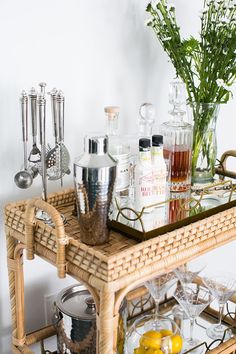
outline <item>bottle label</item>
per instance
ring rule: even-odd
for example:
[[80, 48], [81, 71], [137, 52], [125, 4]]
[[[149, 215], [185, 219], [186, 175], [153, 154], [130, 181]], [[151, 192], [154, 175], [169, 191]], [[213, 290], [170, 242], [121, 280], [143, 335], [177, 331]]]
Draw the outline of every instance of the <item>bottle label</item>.
[[136, 193], [137, 191], [137, 199], [138, 207], [139, 209], [145, 206], [147, 207], [153, 203], [153, 176], [152, 171], [151, 171], [144, 174], [140, 174], [138, 177], [138, 183]]
[[116, 191], [121, 191], [129, 188], [130, 182], [130, 167], [129, 154], [125, 155], [127, 156], [121, 155], [117, 155], [113, 156], [118, 160], [117, 170], [116, 185]]
[[160, 158], [158, 157], [163, 157], [163, 149], [154, 149], [153, 147], [152, 151], [152, 155], [154, 158], [156, 157]]
[[139, 152], [139, 159], [142, 164], [142, 162], [147, 163], [151, 163], [151, 156], [150, 152]]
[[155, 198], [155, 202], [160, 202], [165, 200], [166, 186], [166, 170], [164, 169], [160, 169], [162, 170], [154, 170], [153, 173], [153, 195], [156, 197], [158, 197], [158, 200]]

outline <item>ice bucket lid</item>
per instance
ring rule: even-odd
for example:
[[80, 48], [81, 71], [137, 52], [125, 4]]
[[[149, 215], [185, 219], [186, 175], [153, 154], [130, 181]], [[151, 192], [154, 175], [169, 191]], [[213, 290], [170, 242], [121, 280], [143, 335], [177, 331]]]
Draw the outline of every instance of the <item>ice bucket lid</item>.
[[96, 312], [95, 303], [88, 290], [84, 286], [80, 284], [75, 284], [77, 285], [70, 286], [62, 290], [58, 295], [56, 300], [56, 304], [59, 310], [63, 313], [75, 319], [89, 321], [96, 320]]

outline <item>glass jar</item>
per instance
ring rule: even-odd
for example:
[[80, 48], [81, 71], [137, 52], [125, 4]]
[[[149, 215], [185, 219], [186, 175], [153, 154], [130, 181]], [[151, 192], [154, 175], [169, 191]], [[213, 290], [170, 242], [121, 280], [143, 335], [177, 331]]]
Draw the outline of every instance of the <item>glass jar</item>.
[[180, 334], [180, 331], [176, 323], [168, 317], [158, 316], [158, 323], [161, 329], [157, 331], [155, 325], [156, 327], [156, 318], [152, 315], [145, 315], [135, 321], [131, 327], [127, 334], [126, 342], [126, 346], [127, 354], [142, 354], [150, 352], [150, 353], [156, 350], [162, 350], [163, 354], [168, 354], [173, 352], [177, 354], [181, 351], [182, 347], [182, 338]]

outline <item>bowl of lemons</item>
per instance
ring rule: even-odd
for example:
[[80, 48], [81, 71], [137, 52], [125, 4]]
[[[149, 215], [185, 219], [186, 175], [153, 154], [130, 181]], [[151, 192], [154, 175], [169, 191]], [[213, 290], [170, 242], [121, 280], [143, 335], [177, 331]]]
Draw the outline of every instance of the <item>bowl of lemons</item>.
[[150, 315], [145, 315], [135, 321], [127, 333], [126, 344], [126, 354], [177, 354], [181, 352], [183, 345], [183, 339], [181, 335], [180, 330], [177, 325], [174, 321], [167, 317]]

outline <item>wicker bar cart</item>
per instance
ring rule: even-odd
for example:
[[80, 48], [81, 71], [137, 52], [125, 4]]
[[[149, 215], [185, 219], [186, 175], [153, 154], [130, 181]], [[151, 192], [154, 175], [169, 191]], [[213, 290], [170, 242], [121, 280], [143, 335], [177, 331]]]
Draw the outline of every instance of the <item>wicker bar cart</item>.
[[[25, 249], [27, 258], [32, 260], [35, 254], [49, 262], [57, 267], [58, 277], [63, 278], [68, 274], [86, 285], [95, 300], [97, 311], [97, 354], [108, 354], [115, 353], [120, 303], [129, 291], [137, 287], [145, 281], [165, 272], [169, 272], [176, 267], [189, 261], [201, 255], [236, 239], [236, 207], [232, 207], [209, 217], [143, 242], [128, 238], [122, 233], [112, 231], [109, 243], [101, 246], [91, 247], [79, 242], [79, 230], [77, 218], [73, 214], [75, 197], [73, 188], [51, 195], [47, 204], [40, 199], [36, 199], [8, 204], [5, 208], [5, 224], [7, 244], [9, 279], [12, 319], [12, 349], [14, 353], [33, 354], [29, 346], [56, 333], [52, 325], [29, 334], [25, 333], [24, 316], [23, 250]], [[233, 353], [236, 349], [236, 337], [232, 338], [211, 351], [214, 353]], [[52, 217], [55, 229], [35, 219], [35, 209], [42, 209]], [[59, 213], [64, 213], [68, 223], [64, 226]]]

